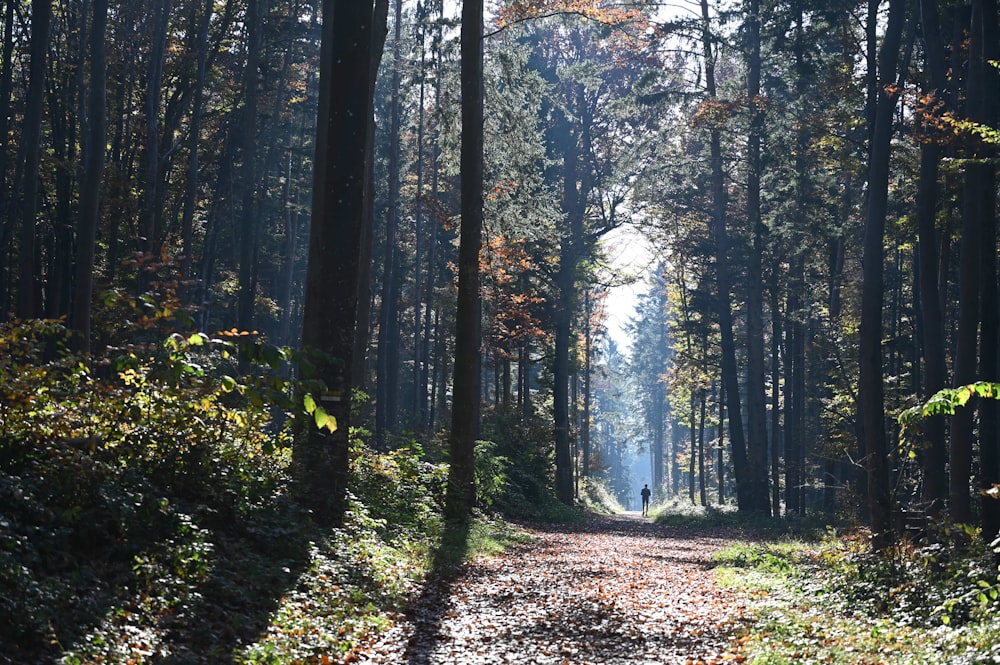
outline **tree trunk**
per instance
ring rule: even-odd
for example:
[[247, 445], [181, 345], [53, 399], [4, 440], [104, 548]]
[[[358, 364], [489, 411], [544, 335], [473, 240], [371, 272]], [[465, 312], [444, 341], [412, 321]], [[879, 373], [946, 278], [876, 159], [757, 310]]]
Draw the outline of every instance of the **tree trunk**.
[[4, 8], [2, 61], [0, 65], [0, 322], [7, 320], [9, 301], [8, 257], [9, 259], [8, 244], [12, 234], [13, 220], [10, 195], [7, 183], [7, 153], [8, 147], [13, 80], [14, 20], [15, 2], [6, 2]]
[[[719, 404], [719, 420], [718, 431], [717, 464], [718, 499], [720, 506], [724, 505], [726, 500], [724, 455], [725, 445], [725, 400], [724, 389], [718, 388]], [[716, 388], [713, 384], [713, 392]]]
[[[150, 10], [153, 23], [152, 44], [147, 71], [145, 103], [146, 121], [145, 153], [146, 169], [144, 188], [144, 208], [142, 212], [138, 250], [144, 254], [146, 260], [153, 261], [157, 252], [157, 243], [163, 213], [161, 203], [163, 195], [162, 189], [162, 167], [159, 147], [163, 70], [171, 5], [171, 0], [159, 0]], [[146, 263], [141, 261], [139, 265], [138, 288], [141, 294], [149, 280]]]
[[747, 0], [748, 49], [747, 64], [747, 90], [750, 118], [749, 132], [747, 140], [747, 220], [752, 240], [752, 248], [748, 255], [747, 306], [747, 437], [748, 475], [752, 484], [750, 490], [753, 511], [771, 512], [768, 489], [767, 450], [768, 451], [763, 306], [763, 262], [765, 230], [761, 214], [761, 179], [762, 173], [761, 142], [764, 126], [764, 117], [760, 95], [761, 58], [760, 49], [760, 0]]
[[[723, 384], [728, 400], [727, 404], [738, 507], [741, 512], [752, 512], [760, 509], [754, 494], [755, 486], [748, 467], [747, 449], [742, 420], [742, 410], [740, 398], [739, 371], [736, 359], [732, 312], [730, 308], [730, 296], [732, 281], [730, 270], [729, 242], [727, 228], [727, 201], [721, 142], [721, 128], [713, 126], [710, 131], [711, 182], [710, 186], [712, 225], [716, 248], [716, 260], [717, 304], [721, 341], [721, 371]], [[707, 0], [701, 0], [703, 49], [705, 62], [705, 77], [708, 95], [711, 100], [716, 97], [716, 88], [709, 13]]]
[[563, 185], [562, 210], [568, 229], [562, 236], [556, 283], [558, 291], [555, 316], [553, 375], [553, 409], [556, 464], [556, 489], [558, 500], [571, 505], [573, 498], [573, 472], [570, 442], [569, 399], [569, 362], [572, 324], [576, 295], [577, 263], [579, 259], [579, 245], [582, 239], [585, 193], [578, 191], [579, 165], [579, 148], [577, 136], [570, 126], [570, 119], [564, 116], [557, 120], [558, 142], [563, 151]]
[[321, 403], [338, 424], [334, 432], [309, 425], [295, 449], [297, 469], [303, 480], [304, 500], [321, 524], [335, 524], [343, 514], [348, 471], [348, 434], [350, 425], [353, 355], [357, 309], [360, 244], [363, 225], [368, 128], [372, 117], [371, 55], [373, 28], [373, 6], [371, 2], [344, 3], [324, 0], [320, 82], [319, 122], [317, 130], [314, 190], [304, 308], [301, 374], [305, 381], [322, 383]]
[[94, 281], [94, 267], [96, 236], [100, 217], [101, 191], [104, 170], [107, 132], [106, 117], [106, 48], [105, 41], [108, 12], [108, 0], [94, 0], [93, 13], [93, 22], [90, 33], [90, 86], [87, 119], [87, 136], [84, 159], [84, 176], [81, 184], [79, 221], [77, 243], [75, 290], [73, 301], [72, 327], [78, 333], [73, 342], [79, 351], [89, 354], [91, 339], [91, 304]]
[[701, 506], [708, 506], [705, 449], [705, 433], [707, 410], [707, 389], [701, 388], [699, 397], [700, 405], [700, 410], [698, 430], [698, 461], [699, 495]]
[[689, 500], [692, 505], [696, 505], [695, 497], [696, 481], [696, 463], [698, 455], [698, 434], [697, 411], [697, 399], [695, 391], [692, 390], [690, 397], [690, 409], [688, 425], [690, 438], [690, 452], [688, 468], [688, 488]]
[[462, 127], [461, 164], [461, 219], [459, 261], [459, 279], [456, 316], [456, 340], [452, 424], [449, 442], [450, 460], [445, 510], [446, 519], [454, 523], [467, 523], [475, 498], [474, 464], [476, 440], [479, 434], [480, 418], [480, 380], [481, 308], [479, 260], [483, 219], [483, 46], [482, 42], [483, 0], [465, 0], [462, 9], [461, 44]]
[[868, 512], [874, 534], [874, 545], [880, 549], [892, 543], [891, 501], [885, 426], [882, 355], [882, 313], [884, 293], [884, 233], [888, 202], [888, 186], [893, 114], [899, 90], [887, 87], [894, 82], [901, 42], [906, 5], [905, 0], [891, 0], [885, 39], [879, 53], [879, 79], [873, 135], [869, 158], [868, 193], [863, 250], [863, 275], [861, 320], [860, 324], [859, 395], [858, 409], [861, 423], [862, 442], [867, 480]]
[[770, 456], [772, 485], [771, 490], [772, 497], [773, 515], [777, 517], [781, 515], [781, 507], [780, 494], [781, 490], [780, 475], [781, 443], [782, 430], [781, 425], [781, 404], [780, 357], [782, 333], [781, 314], [778, 288], [777, 284], [773, 284], [771, 290], [771, 313], [772, 319], [771, 342], [771, 375], [772, 379], [771, 408]]
[[399, 319], [399, 294], [397, 287], [399, 282], [398, 233], [400, 174], [400, 127], [401, 39], [402, 1], [396, 0], [394, 10], [394, 36], [391, 87], [389, 142], [389, 160], [384, 252], [377, 356], [375, 438], [376, 445], [384, 448], [387, 436], [395, 430], [399, 391], [398, 383], [393, 377], [398, 374]]
[[241, 211], [239, 219], [239, 248], [237, 326], [240, 330], [249, 331], [254, 329], [257, 276], [258, 231], [257, 190], [257, 127], [259, 88], [258, 75], [260, 59], [260, 43], [261, 21], [259, 16], [260, 0], [247, 0], [247, 59], [243, 80], [244, 105], [241, 120], [241, 132], [242, 144], [240, 152], [243, 160], [240, 175], [242, 194]]
[[[591, 474], [590, 467], [591, 445], [590, 425], [591, 413], [591, 378], [592, 338], [591, 319], [592, 315], [590, 295], [589, 290], [586, 294], [585, 321], [585, 340], [583, 378], [583, 404], [581, 426], [581, 434], [582, 462], [581, 475], [588, 478]], [[660, 474], [660, 465], [662, 465], [662, 448], [660, 448], [658, 459], [654, 448], [654, 483]]]
[[41, 150], [41, 132], [46, 72], [46, 54], [48, 49], [51, 18], [51, 0], [32, 0], [31, 7], [30, 67], [27, 97], [22, 134], [23, 160], [22, 178], [23, 186], [21, 202], [21, 228], [19, 258], [18, 316], [23, 319], [35, 318], [41, 313], [39, 272], [37, 263], [36, 226], [39, 191], [39, 165]]
[[[204, 88], [208, 57], [208, 36], [214, 0], [206, 0], [198, 17], [197, 10], [193, 11], [192, 25], [197, 25], [194, 46], [197, 56], [197, 71], [193, 94], [190, 124], [188, 171], [181, 225], [182, 253], [180, 267], [182, 278], [189, 281], [193, 278], [194, 252], [194, 216], [198, 198], [200, 177], [200, 150], [201, 128], [204, 106]], [[191, 295], [186, 287], [182, 290], [185, 302], [190, 299]], [[285, 301], [282, 305], [287, 308], [291, 302]]]

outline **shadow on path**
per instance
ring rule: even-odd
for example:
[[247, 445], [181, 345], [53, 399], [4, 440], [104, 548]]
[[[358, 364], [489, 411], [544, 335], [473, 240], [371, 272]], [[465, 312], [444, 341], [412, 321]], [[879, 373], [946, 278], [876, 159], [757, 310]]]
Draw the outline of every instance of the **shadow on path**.
[[465, 570], [463, 563], [468, 552], [470, 522], [447, 523], [441, 544], [435, 552], [431, 572], [421, 594], [406, 613], [414, 628], [404, 652], [405, 662], [410, 665], [432, 665], [434, 647], [438, 644], [443, 623], [452, 609], [451, 595], [454, 583]]

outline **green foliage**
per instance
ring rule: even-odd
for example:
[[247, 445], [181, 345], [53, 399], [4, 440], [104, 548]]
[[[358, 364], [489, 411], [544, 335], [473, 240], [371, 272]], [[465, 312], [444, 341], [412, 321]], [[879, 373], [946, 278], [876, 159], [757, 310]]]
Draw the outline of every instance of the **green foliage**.
[[[503, 460], [505, 481], [490, 505], [502, 514], [520, 519], [563, 522], [581, 519], [581, 512], [554, 499], [552, 483], [554, 465], [550, 426], [540, 419], [534, 419], [524, 424], [516, 412], [499, 409], [485, 414], [483, 432], [484, 438], [494, 443], [489, 449], [489, 455]], [[494, 465], [484, 457], [477, 464]]]
[[[362, 431], [353, 431], [349, 509], [341, 527], [323, 532], [291, 497], [292, 442], [298, 427], [314, 426], [304, 395], [310, 394], [281, 376], [290, 355], [250, 335], [232, 332], [213, 337], [199, 333], [168, 336], [164, 343], [121, 348], [89, 365], [68, 351], [67, 332], [59, 322], [36, 321], [0, 327], [0, 589], [0, 650], [15, 662], [140, 663], [169, 659], [191, 663], [297, 663], [348, 651], [363, 634], [386, 623], [387, 613], [402, 606], [429, 565], [440, 532], [445, 466], [429, 462], [417, 442], [390, 453], [374, 453], [361, 444]], [[503, 457], [493, 455], [482, 468], [502, 488]], [[478, 537], [474, 548], [492, 549], [507, 541], [500, 535]]]
[[477, 504], [485, 508], [491, 507], [494, 503], [507, 489], [507, 470], [511, 465], [510, 459], [497, 453], [497, 443], [490, 441], [476, 441], [475, 450], [475, 479]]
[[607, 482], [596, 477], [580, 478], [580, 500], [585, 510], [592, 513], [603, 514], [615, 514], [624, 512], [624, 509], [614, 496]]
[[443, 511], [447, 472], [446, 465], [425, 461], [423, 448], [413, 440], [408, 445], [386, 453], [378, 453], [365, 447], [357, 447], [352, 462], [352, 487], [355, 494], [363, 498], [369, 514], [378, 528], [387, 538], [404, 536], [415, 540], [426, 534], [440, 533], [440, 517]]
[[742, 589], [756, 598], [741, 641], [748, 662], [757, 664], [894, 662], [917, 663], [962, 662], [992, 662], [996, 656], [1000, 625], [996, 611], [997, 569], [988, 549], [966, 538], [961, 546], [936, 544], [919, 547], [904, 542], [885, 552], [873, 551], [864, 532], [838, 536], [831, 531], [823, 541], [760, 542], [738, 544], [717, 555], [720, 577], [728, 584]]
[[897, 419], [904, 430], [927, 417], [937, 415], [955, 415], [956, 409], [966, 405], [973, 396], [985, 399], [1000, 399], [1000, 383], [982, 381], [954, 388], [942, 389], [929, 398], [926, 403], [904, 410]]

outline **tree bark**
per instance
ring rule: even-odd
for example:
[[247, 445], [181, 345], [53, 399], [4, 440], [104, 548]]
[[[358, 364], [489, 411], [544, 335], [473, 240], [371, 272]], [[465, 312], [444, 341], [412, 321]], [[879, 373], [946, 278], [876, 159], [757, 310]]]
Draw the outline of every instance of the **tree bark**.
[[[721, 129], [714, 126], [710, 130], [710, 146], [711, 178], [710, 187], [712, 226], [716, 247], [717, 306], [721, 340], [721, 370], [723, 387], [726, 392], [730, 434], [738, 507], [741, 512], [752, 512], [760, 509], [754, 495], [754, 484], [748, 466], [746, 439], [743, 427], [738, 368], [736, 359], [732, 312], [730, 308], [730, 297], [732, 282], [730, 271], [729, 241], [727, 229], [727, 201], [721, 144]], [[710, 20], [707, 0], [701, 0], [703, 50], [705, 63], [705, 78], [709, 99], [717, 98], [711, 35], [709, 30]]]
[[240, 174], [240, 186], [242, 190], [241, 211], [238, 224], [239, 252], [237, 314], [237, 327], [242, 331], [254, 330], [256, 292], [257, 287], [258, 231], [257, 188], [257, 126], [259, 89], [260, 37], [262, 26], [259, 11], [260, 0], [247, 0], [247, 60], [243, 78], [243, 90], [244, 104], [241, 116], [241, 148], [242, 164]]
[[106, 48], [105, 41], [108, 13], [108, 0], [94, 0], [92, 24], [90, 34], [90, 86], [87, 119], [87, 138], [85, 151], [83, 180], [81, 184], [76, 264], [75, 291], [73, 302], [72, 326], [77, 335], [73, 341], [79, 351], [89, 354], [91, 347], [91, 303], [93, 290], [96, 235], [100, 217], [101, 191], [104, 170], [107, 132], [106, 115]]
[[882, 313], [884, 293], [884, 234], [888, 203], [888, 186], [893, 114], [899, 91], [888, 86], [894, 82], [901, 42], [906, 5], [905, 0], [890, 0], [889, 13], [885, 39], [879, 52], [878, 88], [868, 172], [868, 193], [863, 250], [863, 273], [859, 370], [859, 410], [867, 484], [868, 513], [874, 534], [874, 545], [880, 549], [892, 543], [891, 500], [885, 426], [882, 356]]
[[320, 402], [337, 423], [335, 432], [309, 425], [295, 449], [297, 469], [303, 482], [303, 500], [321, 524], [335, 524], [343, 514], [348, 471], [348, 434], [351, 414], [352, 360], [356, 323], [360, 248], [364, 209], [368, 127], [372, 117], [371, 57], [373, 26], [373, 6], [371, 2], [346, 3], [324, 0], [319, 105], [312, 213], [303, 320], [301, 375], [305, 381], [323, 385]]
[[7, 184], [7, 155], [13, 82], [14, 18], [15, 2], [6, 2], [4, 8], [2, 62], [0, 62], [0, 322], [7, 319], [9, 303], [8, 252], [8, 243], [12, 233], [13, 219], [11, 212], [11, 199]]
[[32, 0], [31, 11], [30, 63], [28, 89], [22, 134], [23, 156], [23, 188], [21, 200], [21, 228], [19, 254], [18, 316], [23, 319], [35, 318], [41, 313], [40, 292], [40, 277], [36, 258], [37, 250], [36, 220], [38, 207], [39, 187], [38, 173], [41, 150], [41, 132], [46, 72], [46, 58], [51, 20], [51, 0]]
[[763, 298], [763, 262], [765, 230], [761, 213], [761, 178], [762, 174], [761, 143], [764, 126], [764, 120], [761, 97], [760, 0], [747, 0], [748, 49], [747, 60], [747, 92], [750, 117], [749, 131], [747, 142], [747, 220], [752, 240], [752, 248], [748, 255], [747, 306], [747, 450], [752, 509], [761, 512], [771, 512], [768, 489], [767, 452], [768, 448], [767, 425]]
[[383, 270], [381, 288], [381, 308], [379, 312], [379, 330], [377, 354], [375, 428], [374, 437], [377, 446], [384, 447], [388, 435], [396, 429], [399, 393], [398, 374], [400, 334], [399, 323], [399, 293], [397, 288], [399, 283], [398, 233], [400, 176], [400, 124], [401, 38], [402, 0], [396, 0], [394, 7], [394, 35], [390, 101], [389, 160], [385, 232], [385, 249], [383, 255]]
[[459, 261], [459, 278], [456, 317], [456, 340], [452, 424], [449, 442], [450, 460], [445, 510], [446, 520], [455, 523], [467, 523], [475, 500], [475, 445], [480, 425], [480, 385], [481, 307], [479, 258], [483, 218], [483, 46], [482, 42], [483, 0], [465, 0], [462, 7], [461, 50], [462, 123], [461, 168], [461, 219]]

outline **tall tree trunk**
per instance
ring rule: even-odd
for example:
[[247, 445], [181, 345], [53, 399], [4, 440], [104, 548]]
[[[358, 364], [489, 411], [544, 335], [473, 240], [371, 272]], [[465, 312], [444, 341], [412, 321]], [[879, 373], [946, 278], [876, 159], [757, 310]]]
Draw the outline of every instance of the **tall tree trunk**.
[[562, 237], [556, 281], [558, 292], [555, 316], [553, 375], [553, 410], [556, 465], [556, 490], [559, 500], [570, 505], [573, 499], [573, 473], [570, 440], [569, 400], [570, 350], [572, 322], [576, 298], [576, 282], [580, 245], [583, 233], [583, 219], [586, 194], [578, 190], [580, 151], [577, 134], [572, 129], [568, 116], [557, 120], [560, 145], [563, 151], [563, 181], [562, 212], [565, 217], [568, 228]]
[[[365, 175], [365, 186], [366, 196], [364, 204], [359, 261], [357, 320], [355, 331], [352, 374], [357, 388], [366, 390], [368, 375], [367, 365], [373, 307], [372, 288], [372, 262], [375, 220], [376, 177], [375, 168], [375, 147], [376, 121], [369, 124], [366, 146], [367, 169]], [[388, 33], [389, 0], [375, 0], [374, 11], [374, 34], [372, 40], [370, 75], [370, 85], [374, 91]]]
[[[718, 494], [718, 501], [720, 505], [724, 505], [726, 500], [724, 452], [725, 448], [725, 400], [724, 389], [718, 388], [719, 408], [718, 442], [717, 451], [717, 472]], [[718, 389], [713, 384], [713, 393]]]
[[448, 521], [465, 523], [475, 500], [474, 466], [475, 446], [480, 424], [480, 370], [481, 312], [479, 258], [483, 218], [483, 46], [482, 42], [483, 0], [465, 0], [462, 7], [461, 50], [462, 124], [461, 167], [461, 219], [459, 261], [459, 277], [456, 318], [456, 341], [452, 423], [449, 445], [450, 457], [445, 513]]
[[874, 534], [874, 545], [880, 549], [892, 543], [891, 500], [885, 426], [882, 356], [882, 314], [884, 291], [884, 233], [888, 202], [888, 184], [893, 115], [899, 92], [889, 85], [895, 81], [906, 7], [906, 0], [891, 0], [885, 38], [879, 53], [878, 87], [873, 137], [869, 153], [868, 194], [863, 251], [863, 278], [860, 332], [859, 387], [858, 409], [860, 417], [867, 483], [868, 512]]
[[240, 186], [242, 190], [241, 213], [239, 219], [239, 265], [238, 269], [237, 328], [247, 331], [254, 329], [256, 291], [257, 282], [258, 226], [257, 193], [257, 120], [258, 116], [260, 45], [261, 24], [260, 11], [261, 0], [247, 0], [247, 59], [243, 80], [244, 105], [241, 120], [241, 132], [242, 144], [240, 152], [243, 160], [240, 175]]
[[76, 264], [75, 291], [73, 302], [72, 326], [77, 334], [73, 344], [83, 353], [90, 353], [91, 331], [91, 304], [94, 281], [94, 267], [96, 236], [100, 217], [101, 191], [104, 170], [107, 132], [106, 115], [106, 48], [105, 41], [108, 12], [108, 0], [94, 0], [92, 24], [90, 34], [90, 83], [84, 163], [84, 175], [81, 185]]
[[[194, 254], [194, 217], [198, 198], [200, 179], [200, 151], [201, 129], [204, 106], [204, 90], [208, 56], [208, 34], [215, 0], [206, 0], [202, 6], [200, 16], [196, 8], [192, 13], [192, 26], [197, 26], [193, 40], [197, 63], [196, 77], [193, 94], [189, 134], [189, 153], [187, 178], [181, 224], [181, 236], [182, 250], [180, 270], [183, 279], [190, 282], [193, 276]], [[185, 301], [190, 299], [191, 295], [186, 287], [182, 291]], [[282, 305], [287, 308], [290, 304], [286, 301]]]
[[31, 11], [30, 63], [28, 89], [22, 134], [23, 160], [22, 178], [23, 186], [21, 201], [21, 228], [19, 254], [18, 316], [23, 319], [35, 318], [41, 313], [39, 273], [37, 262], [36, 225], [39, 191], [39, 165], [41, 150], [41, 133], [46, 71], [46, 58], [51, 20], [51, 0], [32, 0]]
[[8, 276], [8, 245], [12, 234], [13, 220], [11, 213], [11, 199], [7, 184], [7, 159], [13, 79], [14, 23], [15, 2], [6, 2], [4, 8], [3, 31], [2, 35], [3, 43], [0, 66], [0, 321], [6, 321], [8, 313], [9, 285], [11, 281]]
[[688, 463], [688, 488], [689, 500], [692, 505], [696, 505], [695, 497], [696, 481], [696, 463], [698, 455], [698, 435], [697, 410], [697, 398], [696, 391], [691, 390], [689, 408], [690, 408], [688, 424], [690, 439], [690, 451]]
[[747, 306], [747, 435], [748, 475], [751, 483], [750, 498], [754, 510], [764, 512], [771, 511], [768, 489], [767, 455], [768, 451], [763, 306], [763, 259], [765, 230], [761, 214], [761, 179], [762, 173], [761, 142], [764, 126], [763, 104], [760, 95], [761, 58], [760, 47], [760, 0], [747, 0], [748, 51], [747, 58], [747, 91], [750, 119], [747, 147], [747, 219], [752, 239], [752, 248], [748, 255]]
[[[583, 404], [581, 426], [581, 434], [582, 462], [581, 475], [588, 478], [591, 474], [590, 467], [591, 445], [590, 423], [591, 415], [591, 387], [592, 329], [591, 316], [592, 318], [590, 291], [585, 294], [586, 299], [585, 314], [585, 340], [583, 378]], [[662, 429], [659, 449], [654, 446], [654, 483], [660, 483], [662, 460]]]
[[705, 434], [707, 411], [707, 392], [705, 388], [701, 388], [699, 396], [700, 410], [698, 429], [698, 461], [699, 495], [701, 506], [708, 506], [705, 449]]
[[[997, 194], [996, 164], [997, 148], [989, 144], [978, 146], [977, 162], [970, 166], [981, 172], [975, 176], [980, 185], [975, 195], [979, 197], [978, 211], [981, 230], [979, 280], [981, 291], [980, 303], [981, 337], [978, 380], [998, 381], [998, 344], [1000, 329], [997, 278], [997, 221], [996, 216]], [[1000, 92], [1000, 78], [995, 68], [998, 54], [997, 0], [973, 0], [970, 36], [970, 67], [968, 96], [971, 118], [987, 126], [996, 127]], [[1000, 502], [988, 493], [1000, 483], [1000, 444], [998, 428], [998, 404], [993, 400], [982, 400], [979, 404], [980, 497], [981, 523], [986, 541], [991, 542], [1000, 531]]]
[[[416, 193], [414, 201], [415, 213], [414, 227], [415, 237], [413, 300], [414, 304], [413, 325], [413, 350], [414, 348], [412, 423], [418, 430], [425, 425], [426, 398], [426, 354], [424, 350], [429, 343], [427, 336], [423, 335], [424, 317], [421, 310], [423, 245], [424, 239], [424, 207], [423, 203], [424, 189], [424, 174], [425, 96], [426, 81], [425, 74], [426, 62], [425, 39], [425, 7], [418, 3], [418, 13], [416, 30], [420, 54], [417, 120], [416, 161]], [[430, 308], [429, 300], [422, 306]]]
[[320, 382], [325, 388], [320, 394], [322, 406], [337, 420], [335, 432], [309, 425], [295, 449], [297, 469], [304, 482], [304, 502], [313, 509], [315, 517], [323, 524], [337, 523], [343, 513], [348, 471], [348, 437], [351, 409], [352, 374], [357, 305], [360, 245], [364, 211], [368, 127], [372, 117], [371, 52], [373, 45], [373, 6], [371, 2], [346, 3], [324, 0], [320, 82], [319, 120], [317, 131], [313, 203], [304, 309], [301, 374], [305, 381]]
[[397, 289], [400, 278], [398, 251], [398, 234], [400, 174], [400, 126], [401, 36], [402, 0], [396, 0], [394, 7], [394, 36], [391, 87], [389, 142], [389, 160], [385, 234], [385, 245], [381, 291], [381, 308], [379, 314], [379, 331], [377, 355], [376, 390], [375, 441], [378, 446], [384, 447], [388, 435], [396, 428], [398, 405], [399, 387], [395, 377], [398, 373], [398, 365], [400, 337], [399, 322], [399, 293]]
[[[163, 68], [172, 0], [158, 0], [150, 10], [152, 14], [152, 44], [147, 71], [145, 103], [146, 123], [145, 150], [146, 170], [144, 188], [144, 207], [142, 213], [138, 250], [143, 253], [147, 261], [155, 261], [162, 217], [161, 201], [164, 194], [161, 190], [163, 168], [160, 152], [160, 120], [162, 93]], [[141, 294], [149, 280], [146, 263], [140, 261], [138, 287]]]
[[[738, 507], [741, 512], [752, 512], [760, 509], [754, 495], [754, 483], [748, 464], [746, 441], [742, 420], [738, 367], [736, 359], [732, 312], [730, 308], [730, 297], [732, 282], [730, 270], [729, 242], [727, 228], [727, 201], [721, 142], [721, 128], [713, 126], [710, 131], [711, 182], [710, 186], [712, 225], [716, 248], [716, 258], [717, 306], [721, 340], [721, 369], [722, 379], [728, 402], [727, 406]], [[703, 52], [705, 63], [705, 75], [708, 97], [713, 100], [716, 96], [715, 70], [708, 4], [707, 0], [701, 0]]]

